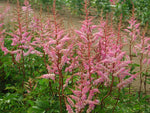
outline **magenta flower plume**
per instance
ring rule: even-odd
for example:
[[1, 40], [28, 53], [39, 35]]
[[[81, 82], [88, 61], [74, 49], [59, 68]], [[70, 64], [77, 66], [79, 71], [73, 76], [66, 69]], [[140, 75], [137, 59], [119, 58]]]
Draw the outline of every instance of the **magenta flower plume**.
[[[87, 106], [89, 106], [87, 112], [91, 112], [94, 109], [95, 105], [99, 104], [99, 101], [95, 99], [94, 98], [95, 94], [100, 92], [99, 91], [97, 88], [92, 88], [90, 84], [90, 81], [88, 80], [88, 76], [84, 75], [79, 75], [81, 74], [81, 72], [78, 76], [82, 77], [82, 79], [78, 81], [77, 80], [77, 85], [75, 85], [76, 89], [75, 90], [71, 89], [71, 90], [73, 93], [73, 95], [69, 95], [69, 97], [67, 97], [68, 104], [71, 105], [71, 108], [75, 108], [75, 112], [80, 113], [78, 112], [82, 112], [83, 109], [84, 111], [85, 106], [89, 105]], [[89, 96], [88, 94], [89, 92]]]
[[4, 25], [3, 21], [5, 17], [6, 15], [7, 17], [7, 12], [8, 12], [10, 8], [9, 4], [4, 10], [1, 14], [0, 12], [0, 47], [3, 52], [4, 50], [4, 55], [6, 55], [9, 51], [4, 45], [4, 39], [5, 37], [4, 38], [5, 29], [3, 29], [3, 25]]
[[[98, 27], [97, 26], [92, 24], [92, 19], [89, 19], [88, 16], [88, 12], [86, 9], [86, 14], [87, 14], [85, 19], [82, 23], [81, 29], [79, 30], [75, 30], [76, 33], [78, 37], [76, 43], [76, 45], [78, 49], [76, 49], [76, 52], [78, 56], [76, 57], [75, 61], [73, 59], [72, 61], [81, 68], [81, 72], [73, 74], [75, 75], [79, 78], [76, 82], [75, 89], [71, 89], [71, 90], [73, 94], [68, 96], [70, 97], [67, 104], [65, 105], [71, 105], [71, 108], [75, 108], [75, 112], [78, 113], [83, 111], [86, 105], [87, 107], [88, 105], [88, 111], [86, 112], [91, 112], [98, 103], [100, 102], [93, 98], [97, 92], [98, 94], [99, 92], [99, 90], [94, 86], [96, 88], [91, 87], [92, 83], [94, 79], [91, 75], [95, 73], [95, 65], [93, 61], [96, 53], [94, 51], [95, 46], [96, 47], [98, 38], [93, 34], [93, 30]], [[68, 79], [67, 79], [65, 87], [67, 86], [68, 80], [72, 79], [70, 78]], [[75, 62], [76, 60], [80, 62], [81, 63]], [[85, 4], [85, 8], [87, 8], [87, 7]], [[72, 67], [74, 67], [74, 63], [73, 65]]]
[[[21, 11], [18, 7], [17, 13], [17, 16], [14, 17], [14, 19], [12, 19], [12, 23], [13, 22], [18, 26], [16, 30], [15, 28], [15, 31], [11, 33], [6, 33], [12, 37], [7, 40], [12, 40], [11, 46], [14, 47], [14, 48], [11, 49], [13, 50], [8, 50], [5, 46], [4, 48], [4, 44], [0, 44], [2, 45], [2, 49], [5, 53], [5, 54], [9, 53], [11, 54], [15, 54], [16, 56], [16, 58], [15, 58], [18, 63], [21, 59], [21, 56], [26, 56], [30, 54], [36, 54], [40, 56], [42, 55], [42, 53], [36, 50], [35, 49], [31, 44], [31, 41], [33, 37], [28, 26], [26, 22], [26, 20], [21, 19], [21, 16], [23, 16], [27, 18], [29, 16], [25, 14], [28, 14], [32, 11], [28, 10], [24, 10], [24, 8], [22, 8], [22, 10]], [[28, 7], [29, 6], [30, 8], [30, 4], [26, 1], [25, 2], [25, 6], [22, 7]], [[18, 49], [13, 49], [16, 48]]]

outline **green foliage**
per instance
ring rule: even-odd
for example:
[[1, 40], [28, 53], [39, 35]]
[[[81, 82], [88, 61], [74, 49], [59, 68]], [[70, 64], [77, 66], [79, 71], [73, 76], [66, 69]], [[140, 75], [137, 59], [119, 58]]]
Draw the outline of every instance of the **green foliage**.
[[95, 6], [97, 10], [98, 14], [102, 11], [103, 11], [103, 14], [109, 13], [111, 11], [110, 2], [109, 0], [96, 0], [94, 6], [95, 4]]
[[132, 68], [130, 70], [132, 74], [133, 74], [137, 73], [135, 71], [134, 72], [135, 68], [140, 67], [140, 65], [135, 63], [130, 64], [128, 65]]
[[[139, 113], [141, 112], [146, 113], [150, 112], [150, 109], [148, 100], [150, 97], [149, 95], [143, 96], [145, 95], [141, 95], [139, 100], [139, 96], [138, 93], [134, 94], [130, 95], [132, 94], [128, 94], [125, 92], [129, 89], [122, 89], [120, 93], [115, 93], [111, 94], [111, 96], [106, 99], [105, 102], [105, 107], [104, 105], [102, 109], [99, 105], [97, 106], [96, 107], [92, 113], [98, 112], [105, 113], [109, 113], [107, 112], [114, 113], [112, 112], [119, 113]], [[116, 95], [119, 95], [118, 103], [116, 107], [115, 105], [117, 101], [118, 96]], [[100, 93], [103, 94], [103, 92]]]
[[23, 112], [25, 109], [23, 102], [23, 97], [17, 94], [18, 93], [13, 94], [12, 92], [12, 94], [8, 93], [4, 95], [3, 98], [0, 98], [0, 112], [4, 113], [5, 112], [9, 113], [12, 112], [18, 113], [20, 112], [24, 113]]
[[66, 3], [73, 14], [78, 14], [79, 15], [83, 14], [84, 5], [84, 1], [82, 0], [66, 0]]
[[[117, 17], [121, 15], [121, 14], [123, 15], [123, 19], [129, 19], [131, 14], [133, 6], [134, 3], [135, 10], [135, 14], [137, 18], [141, 21], [143, 25], [147, 22], [149, 22], [150, 18], [150, 11], [149, 13], [150, 7], [150, 1], [148, 0], [119, 0], [119, 2], [114, 5], [112, 5], [110, 4], [110, 0], [90, 0], [89, 3], [89, 7], [94, 8], [96, 8], [95, 14], [99, 14], [102, 10], [105, 17], [106, 15], [106, 14], [111, 12], [113, 11], [116, 17]], [[85, 13], [83, 12], [84, 6], [84, 0], [56, 0], [56, 9], [61, 10], [65, 7], [67, 7], [68, 10], [69, 8], [72, 13], [73, 14], [81, 15]], [[47, 9], [47, 6], [50, 7], [51, 10], [53, 5], [53, 0], [30, 0], [30, 2], [33, 6], [38, 8], [42, 5], [45, 10]], [[16, 0], [11, 0], [12, 3], [16, 3]], [[25, 0], [19, 0], [22, 5], [23, 3], [23, 1]], [[116, 19], [118, 18], [114, 18]]]
[[114, 9], [114, 14], [116, 18], [114, 19], [120, 19], [118, 18], [122, 13], [123, 19], [124, 21], [125, 19], [127, 20], [131, 17], [128, 15], [131, 15], [132, 10], [133, 6], [131, 0], [124, 0], [126, 1], [122, 0], [119, 0], [118, 4], [117, 2]]
[[[50, 7], [52, 10], [53, 5], [53, 1], [55, 0], [40, 0], [43, 5], [43, 8], [46, 9], [48, 8], [46, 7]], [[65, 1], [63, 0], [56, 0], [56, 9], [61, 10], [62, 10], [63, 6], [65, 5]], [[38, 0], [37, 3], [39, 2]]]
[[27, 113], [59, 113], [59, 108], [58, 110], [59, 106], [59, 102], [57, 102], [54, 100], [53, 99], [49, 100], [44, 100], [46, 99], [42, 100], [43, 99], [35, 101], [35, 105], [29, 108]]
[[12, 61], [12, 59], [10, 55], [5, 55], [5, 57], [3, 53], [0, 49], [0, 55], [1, 53], [0, 58], [0, 83], [4, 83], [2, 84], [0, 84], [0, 93], [2, 92], [6, 92], [5, 88], [8, 86], [10, 86], [12, 84], [16, 83], [16, 79], [14, 78], [16, 78], [18, 74], [18, 70], [17, 67], [15, 67]]
[[144, 26], [146, 22], [150, 23], [150, 10], [149, 12], [150, 8], [150, 0], [135, 0], [135, 5], [136, 15], [139, 20], [141, 20], [141, 21]]

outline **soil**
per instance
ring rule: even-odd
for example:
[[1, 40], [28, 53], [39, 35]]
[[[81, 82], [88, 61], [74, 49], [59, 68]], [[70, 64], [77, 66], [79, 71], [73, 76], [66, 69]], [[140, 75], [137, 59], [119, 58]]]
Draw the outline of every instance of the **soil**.
[[[58, 19], [62, 19], [63, 21], [64, 26], [66, 29], [70, 29], [71, 28], [76, 29], [80, 28], [81, 24], [80, 22], [83, 21], [83, 17], [75, 16], [76, 15], [71, 15], [69, 11], [68, 13], [67, 9], [66, 11], [62, 12], [61, 13], [58, 17]], [[140, 78], [138, 74], [138, 78], [137, 76], [136, 80], [133, 81], [131, 85], [132, 92], [138, 91], [139, 90], [140, 82]], [[137, 57], [133, 57], [133, 63], [135, 63], [139, 64], [139, 58]], [[12, 9], [16, 8], [16, 5], [12, 4], [10, 4], [10, 11], [11, 13]], [[6, 7], [7, 3], [6, 5], [6, 2], [4, 2], [0, 1], [0, 6], [5, 7]], [[128, 46], [124, 46], [123, 49], [123, 50], [127, 52], [128, 55], [129, 53], [128, 48], [129, 48]], [[147, 84], [146, 90], [147, 88], [147, 93], [150, 94], [150, 84]], [[6, 22], [10, 21], [11, 17], [9, 15], [9, 17], [5, 19], [5, 23], [8, 23]], [[42, 12], [42, 17], [44, 18], [47, 14], [47, 12]], [[36, 15], [39, 15], [39, 11], [37, 9], [35, 12]], [[93, 21], [97, 23], [99, 22], [99, 18], [98, 18]], [[144, 82], [142, 84], [142, 90], [144, 93]], [[136, 71], [139, 71], [139, 68], [136, 68]], [[52, 16], [51, 12], [49, 15]], [[0, 11], [1, 13], [1, 9]], [[144, 80], [144, 78], [142, 79]]]

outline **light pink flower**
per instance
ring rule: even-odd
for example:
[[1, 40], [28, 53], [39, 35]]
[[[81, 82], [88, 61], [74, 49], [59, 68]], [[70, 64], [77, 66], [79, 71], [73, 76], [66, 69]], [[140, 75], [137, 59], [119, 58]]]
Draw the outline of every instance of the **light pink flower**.
[[55, 74], [45, 74], [43, 75], [39, 78], [44, 78], [49, 79], [49, 78], [53, 80], [55, 80]]
[[66, 106], [68, 113], [74, 113], [73, 110], [69, 104], [66, 104]]
[[72, 107], [74, 107], [74, 102], [68, 97], [67, 96], [67, 100]]

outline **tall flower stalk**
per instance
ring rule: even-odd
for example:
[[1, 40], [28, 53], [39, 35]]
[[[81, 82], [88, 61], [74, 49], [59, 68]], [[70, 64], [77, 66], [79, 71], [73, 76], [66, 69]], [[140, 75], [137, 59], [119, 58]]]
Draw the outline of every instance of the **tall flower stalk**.
[[[135, 51], [134, 47], [136, 39], [137, 39], [140, 34], [140, 30], [139, 27], [140, 23], [135, 23], [137, 22], [134, 15], [134, 6], [132, 11], [132, 15], [131, 19], [127, 22], [129, 22], [129, 26], [127, 27], [128, 28], [124, 30], [128, 33], [128, 37], [125, 38], [125, 41], [127, 41], [127, 45], [129, 46], [129, 56], [131, 63], [133, 60], [133, 52]], [[129, 83], [129, 92], [130, 94], [130, 89], [131, 85]]]
[[[129, 73], [129, 69], [125, 67], [128, 67], [128, 63], [129, 65], [131, 63], [127, 56], [125, 52], [122, 51], [122, 46], [120, 42], [120, 36], [117, 36], [119, 35], [114, 33], [116, 32], [112, 30], [109, 26], [107, 22], [102, 22], [102, 20], [99, 28], [99, 32], [95, 34], [100, 38], [98, 47], [97, 52], [98, 53], [97, 56], [100, 56], [96, 58], [97, 63], [96, 65], [97, 73], [101, 73], [98, 75], [101, 77], [96, 80], [96, 84], [98, 84], [102, 82], [104, 82], [105, 85], [110, 87], [110, 89], [107, 94], [107, 95], [102, 98], [101, 103], [101, 107], [104, 107], [102, 106], [105, 99], [106, 98], [111, 94], [113, 85], [115, 81], [115, 77], [117, 77], [119, 80], [119, 84], [116, 86], [120, 89], [124, 87], [132, 81], [136, 76]], [[125, 79], [126, 75], [131, 76], [129, 79]], [[126, 60], [124, 61], [122, 60], [125, 56]], [[111, 75], [112, 79], [109, 78]]]
[[38, 33], [39, 37], [36, 37], [32, 44], [33, 45], [37, 47], [43, 48], [44, 58], [48, 56], [48, 61], [44, 60], [46, 66], [48, 71], [48, 75], [53, 74], [57, 75], [56, 76], [56, 81], [58, 81], [59, 85], [58, 92], [59, 96], [60, 108], [60, 112], [62, 113], [62, 103], [64, 99], [63, 79], [64, 77], [62, 71], [65, 64], [69, 62], [70, 58], [69, 57], [71, 52], [73, 48], [73, 46], [70, 40], [71, 40], [71, 37], [69, 37], [69, 32], [68, 34], [64, 33], [66, 32], [61, 26], [60, 22], [57, 20], [56, 16], [56, 10], [55, 6], [56, 4], [56, 0], [54, 0], [53, 3], [53, 17], [52, 21], [49, 17], [45, 22], [45, 23], [35, 17], [33, 18], [35, 18], [33, 22], [35, 27], [36, 32]]
[[86, 106], [88, 105], [87, 113], [90, 113], [99, 102], [96, 98], [94, 100], [94, 97], [95, 93], [99, 93], [99, 91], [93, 84], [92, 86], [94, 78], [93, 79], [92, 74], [94, 74], [94, 69], [95, 69], [94, 65], [93, 60], [95, 56], [95, 52], [93, 51], [94, 49], [97, 37], [94, 37], [93, 32], [93, 30], [98, 26], [92, 25], [92, 19], [88, 17], [89, 11], [87, 7], [89, 1], [85, 0], [85, 15], [86, 13], [85, 19], [82, 23], [81, 29], [75, 31], [78, 36], [76, 46], [78, 46], [78, 49], [76, 49], [76, 52], [78, 56], [78, 58], [79, 64], [78, 64], [80, 68], [78, 73], [76, 73], [73, 75], [78, 77], [78, 79], [75, 86], [74, 84], [75, 90], [74, 88], [72, 89], [71, 90], [73, 94], [68, 96], [67, 95], [67, 99], [66, 106], [69, 113], [73, 113], [74, 112], [72, 108], [75, 108], [75, 111], [78, 113], [83, 112], [85, 107]]
[[[25, 56], [28, 56], [26, 55], [37, 53], [37, 52], [33, 47], [32, 48], [30, 44], [32, 37], [31, 33], [30, 33], [28, 28], [28, 24], [26, 24], [26, 21], [28, 21], [28, 20], [24, 20], [25, 14], [27, 19], [27, 13], [29, 14], [31, 13], [31, 9], [28, 1], [26, 0], [25, 0], [24, 5], [26, 6], [21, 7], [19, 3], [19, 0], [17, 0], [17, 8], [15, 14], [16, 12], [16, 14], [12, 20], [12, 21], [16, 26], [16, 28], [14, 28], [12, 33], [9, 33], [5, 32], [8, 36], [9, 34], [11, 38], [7, 38], [8, 40], [12, 40], [11, 47], [12, 45], [12, 50], [8, 50], [7, 47], [2, 46], [3, 49], [2, 49], [5, 53], [6, 54], [8, 53], [12, 55], [12, 59], [14, 59], [14, 54], [15, 56], [15, 61], [16, 59], [17, 63], [20, 63], [21, 58], [22, 60], [21, 66], [22, 68], [23, 76], [22, 87], [24, 87], [25, 73], [25, 66], [24, 68], [25, 62]], [[16, 62], [13, 63], [16, 64]]]
[[[143, 80], [142, 76], [145, 75], [144, 85], [145, 93], [146, 95], [146, 80], [147, 82], [146, 78], [147, 80], [146, 76], [148, 75], [146, 75], [148, 71], [150, 62], [150, 57], [149, 59], [150, 55], [150, 46], [149, 44], [150, 38], [145, 36], [145, 35], [147, 31], [147, 26], [146, 26], [141, 36], [140, 37], [140, 42], [138, 43], [134, 46], [136, 55], [138, 51], [140, 54], [137, 56], [140, 57], [140, 81], [139, 94], [139, 98], [141, 93], [142, 87], [142, 81], [143, 83], [142, 78]], [[144, 68], [144, 64], [146, 67], [147, 68]]]

